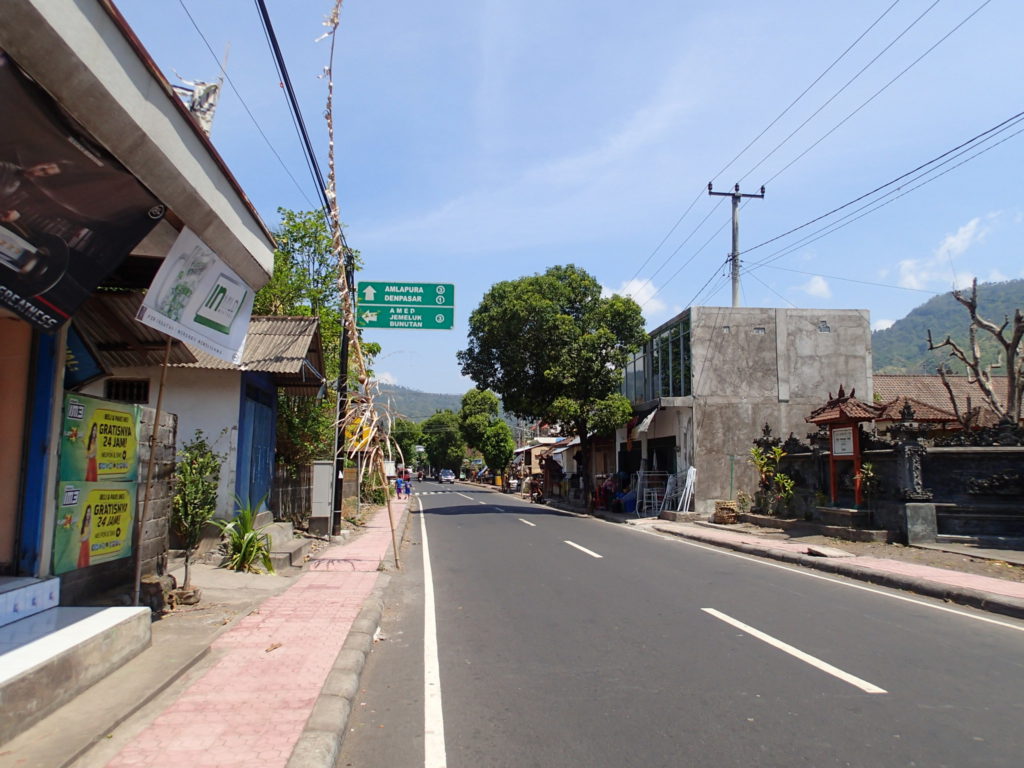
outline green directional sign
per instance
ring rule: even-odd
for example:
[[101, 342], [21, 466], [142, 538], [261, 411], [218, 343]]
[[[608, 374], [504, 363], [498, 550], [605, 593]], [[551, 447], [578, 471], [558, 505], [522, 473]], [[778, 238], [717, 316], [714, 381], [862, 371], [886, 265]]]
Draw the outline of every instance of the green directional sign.
[[358, 282], [357, 301], [359, 305], [454, 307], [454, 285], [445, 283], [405, 283], [370, 281]]
[[370, 306], [358, 305], [357, 310], [357, 326], [363, 328], [450, 330], [454, 325], [454, 307], [414, 307]]
[[446, 283], [405, 283], [378, 281], [364, 281], [357, 284], [357, 326], [362, 328], [451, 330], [454, 325], [454, 285]]

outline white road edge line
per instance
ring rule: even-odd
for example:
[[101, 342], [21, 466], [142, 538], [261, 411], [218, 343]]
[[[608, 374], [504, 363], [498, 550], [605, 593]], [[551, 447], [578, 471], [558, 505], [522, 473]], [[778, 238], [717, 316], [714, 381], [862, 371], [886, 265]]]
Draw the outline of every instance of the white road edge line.
[[[965, 618], [995, 625], [1009, 629], [1024, 632], [1024, 625], [1017, 625], [984, 616], [977, 615], [892, 592], [876, 587], [842, 579], [783, 564], [746, 554], [692, 541], [670, 534], [646, 530], [631, 526], [628, 530], [660, 539], [673, 544], [682, 544], [718, 554], [733, 557], [764, 566], [780, 569], [806, 577], [822, 580], [838, 585], [867, 592], [892, 599], [906, 602], [934, 610], [950, 613]], [[607, 525], [622, 526], [618, 523], [600, 521]]]
[[603, 556], [569, 540], [564, 540], [564, 544], [565, 543], [595, 558], [601, 559]]
[[842, 670], [824, 661], [802, 651], [790, 645], [725, 614], [712, 608], [702, 608], [701, 610], [782, 651], [806, 663], [870, 694], [887, 694], [886, 690]]
[[424, 746], [425, 768], [445, 768], [447, 766], [439, 666], [435, 604], [427, 534], [424, 515], [421, 507], [420, 522], [421, 527], [424, 588]]
[[518, 518], [519, 521], [527, 525], [532, 527], [536, 527], [536, 524], [527, 520], [520, 518]]

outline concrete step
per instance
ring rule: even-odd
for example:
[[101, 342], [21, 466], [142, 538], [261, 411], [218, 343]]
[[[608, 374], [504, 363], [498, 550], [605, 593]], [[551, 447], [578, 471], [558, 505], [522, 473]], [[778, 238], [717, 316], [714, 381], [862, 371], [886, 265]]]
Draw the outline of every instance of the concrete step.
[[311, 540], [303, 538], [292, 538], [289, 542], [279, 544], [271, 550], [271, 559], [276, 570], [286, 568], [290, 566], [302, 567], [311, 549]]
[[59, 604], [60, 582], [56, 577], [44, 580], [26, 577], [0, 577], [0, 628], [33, 615], [55, 607]]
[[278, 551], [283, 547], [290, 543], [294, 538], [294, 530], [292, 524], [288, 522], [273, 522], [265, 526], [264, 531], [270, 538], [270, 547], [271, 551]]
[[0, 628], [0, 733], [0, 745], [55, 710], [147, 648], [151, 639], [151, 611], [143, 607], [115, 607], [105, 608], [55, 607]]

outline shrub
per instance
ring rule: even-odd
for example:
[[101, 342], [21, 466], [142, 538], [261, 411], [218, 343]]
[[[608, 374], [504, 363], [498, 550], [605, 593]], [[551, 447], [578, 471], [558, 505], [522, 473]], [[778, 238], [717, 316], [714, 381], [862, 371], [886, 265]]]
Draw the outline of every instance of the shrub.
[[270, 555], [270, 537], [265, 531], [266, 526], [256, 529], [255, 524], [256, 515], [264, 500], [263, 498], [254, 506], [243, 503], [236, 495], [237, 515], [232, 521], [214, 520], [214, 524], [218, 526], [226, 540], [228, 561], [226, 565], [236, 571], [259, 572], [260, 563], [267, 573], [273, 574], [274, 570]]
[[184, 444], [178, 456], [175, 472], [171, 523], [175, 531], [181, 536], [185, 554], [185, 569], [183, 589], [191, 589], [191, 566], [192, 556], [201, 539], [204, 526], [210, 521], [216, 510], [217, 490], [223, 456], [213, 451], [202, 430], [196, 430], [192, 440]]

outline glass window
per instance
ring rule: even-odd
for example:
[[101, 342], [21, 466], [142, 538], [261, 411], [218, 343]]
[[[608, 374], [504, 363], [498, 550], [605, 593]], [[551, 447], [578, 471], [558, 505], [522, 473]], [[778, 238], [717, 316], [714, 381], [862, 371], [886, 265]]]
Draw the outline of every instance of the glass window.
[[671, 376], [671, 392], [669, 396], [678, 397], [683, 395], [682, 380], [682, 357], [681, 334], [679, 325], [672, 327], [670, 338]]
[[682, 340], [682, 370], [683, 396], [688, 396], [692, 394], [692, 368], [690, 338], [688, 316], [684, 320]]
[[658, 346], [660, 362], [659, 375], [659, 397], [665, 397], [671, 396], [671, 365], [670, 338], [668, 333], [662, 333], [658, 339]]

